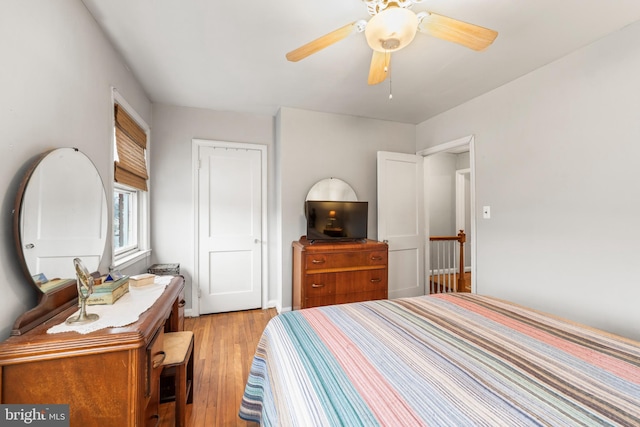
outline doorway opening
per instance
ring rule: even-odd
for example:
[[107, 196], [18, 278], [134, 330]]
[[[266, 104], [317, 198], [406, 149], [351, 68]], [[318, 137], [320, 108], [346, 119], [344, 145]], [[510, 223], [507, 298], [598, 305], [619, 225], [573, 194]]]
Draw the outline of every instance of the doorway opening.
[[[464, 260], [464, 272], [459, 272], [470, 278], [471, 286], [471, 292], [476, 292], [476, 276], [475, 272], [476, 264], [476, 238], [475, 231], [476, 225], [475, 210], [475, 167], [474, 136], [469, 136], [435, 146], [416, 153], [424, 157], [425, 193], [425, 209], [427, 237], [435, 235], [445, 235], [456, 236], [460, 230], [464, 230], [466, 237]], [[428, 241], [425, 245], [425, 274], [429, 275], [431, 270], [430, 263], [431, 256]]]

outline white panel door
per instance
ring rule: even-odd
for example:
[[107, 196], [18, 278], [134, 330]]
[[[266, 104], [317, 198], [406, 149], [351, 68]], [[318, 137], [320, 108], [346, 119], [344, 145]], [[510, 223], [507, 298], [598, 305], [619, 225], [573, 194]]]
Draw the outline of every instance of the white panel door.
[[261, 307], [262, 277], [262, 197], [262, 161], [263, 151], [259, 149], [238, 149], [226, 147], [200, 146], [199, 150], [198, 215], [198, 275], [200, 295], [200, 314], [212, 313], [252, 309]]
[[389, 299], [395, 298], [424, 295], [424, 251], [425, 233], [424, 229], [423, 158], [420, 156], [401, 153], [377, 152], [378, 183], [378, 239], [389, 243]]

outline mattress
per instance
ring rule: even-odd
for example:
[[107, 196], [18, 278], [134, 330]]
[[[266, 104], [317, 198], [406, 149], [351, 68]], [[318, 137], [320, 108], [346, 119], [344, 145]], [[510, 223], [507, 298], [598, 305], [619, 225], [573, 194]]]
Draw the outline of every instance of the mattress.
[[268, 426], [537, 426], [640, 426], [640, 343], [625, 339], [500, 300], [473, 294], [459, 293], [321, 307], [282, 313], [269, 322], [258, 344], [239, 412], [241, 418]]

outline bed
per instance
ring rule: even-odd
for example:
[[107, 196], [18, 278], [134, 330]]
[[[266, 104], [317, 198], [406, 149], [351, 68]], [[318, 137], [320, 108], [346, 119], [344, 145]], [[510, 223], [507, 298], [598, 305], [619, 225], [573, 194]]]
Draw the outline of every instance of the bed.
[[500, 300], [473, 294], [454, 293], [392, 300], [384, 300], [314, 308], [283, 313], [272, 319], [266, 327], [256, 350], [239, 413], [241, 418], [268, 426], [532, 426], [603, 425], [640, 426], [640, 343], [579, 325]]

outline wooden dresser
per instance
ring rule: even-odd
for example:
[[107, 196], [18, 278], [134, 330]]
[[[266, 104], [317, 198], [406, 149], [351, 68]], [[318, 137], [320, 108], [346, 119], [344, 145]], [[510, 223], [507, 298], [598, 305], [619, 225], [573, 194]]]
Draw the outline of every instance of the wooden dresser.
[[388, 247], [385, 243], [369, 240], [362, 242], [334, 242], [328, 243], [318, 242], [312, 243], [303, 236], [300, 240], [293, 242], [293, 298], [292, 305], [294, 310], [311, 307], [388, 298]]
[[47, 330], [52, 326], [62, 322], [78, 308], [72, 307], [22, 335], [11, 337], [0, 344], [0, 402], [4, 404], [70, 404], [70, 426], [156, 426], [159, 421], [159, 379], [162, 368], [164, 331], [177, 331], [182, 323], [184, 282], [183, 276], [176, 276], [151, 308], [144, 312], [137, 322], [123, 327], [102, 329], [88, 334], [69, 332], [48, 335]]

